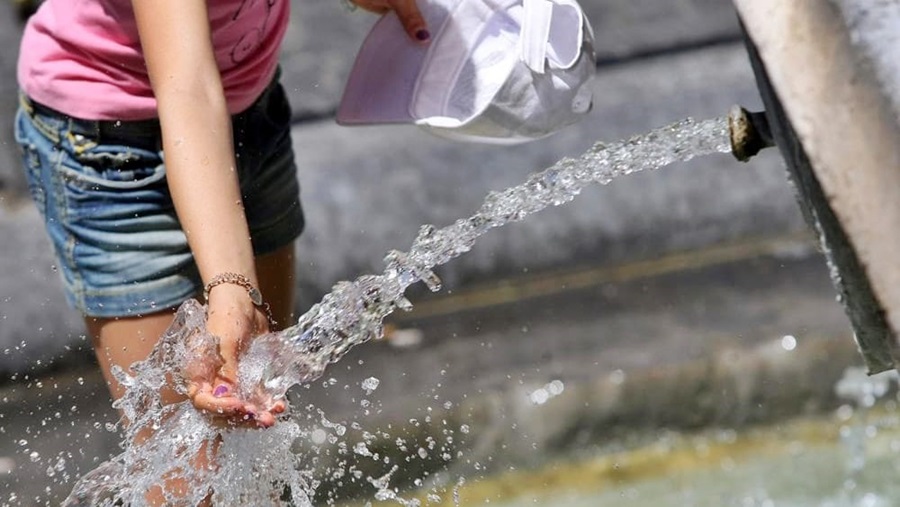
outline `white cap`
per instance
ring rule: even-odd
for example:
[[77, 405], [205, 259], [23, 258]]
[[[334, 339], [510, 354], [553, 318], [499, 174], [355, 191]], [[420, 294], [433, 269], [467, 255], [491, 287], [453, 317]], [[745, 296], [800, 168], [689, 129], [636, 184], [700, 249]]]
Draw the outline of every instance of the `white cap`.
[[440, 135], [460, 140], [502, 144], [511, 144], [541, 138], [577, 121], [591, 109], [592, 97], [589, 82], [596, 68], [591, 27], [576, 0], [419, 0], [419, 7], [432, 34], [430, 44], [412, 42], [393, 11], [378, 20], [364, 42], [358, 54], [337, 113], [337, 122], [342, 125], [366, 125], [392, 123], [414, 123]]

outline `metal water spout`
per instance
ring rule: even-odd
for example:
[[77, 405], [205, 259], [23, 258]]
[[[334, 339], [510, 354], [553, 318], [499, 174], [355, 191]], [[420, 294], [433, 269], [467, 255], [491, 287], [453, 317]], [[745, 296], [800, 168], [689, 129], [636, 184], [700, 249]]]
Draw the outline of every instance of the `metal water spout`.
[[742, 162], [748, 161], [762, 150], [775, 145], [769, 124], [764, 112], [751, 112], [740, 106], [734, 105], [729, 113], [728, 122], [732, 153], [735, 158]]

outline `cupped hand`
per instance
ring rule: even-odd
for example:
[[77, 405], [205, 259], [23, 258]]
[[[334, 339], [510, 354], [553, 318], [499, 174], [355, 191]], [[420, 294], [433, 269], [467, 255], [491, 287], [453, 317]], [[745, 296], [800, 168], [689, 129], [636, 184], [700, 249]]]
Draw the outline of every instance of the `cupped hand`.
[[416, 0], [351, 0], [354, 4], [363, 9], [378, 14], [384, 14], [390, 11], [395, 11], [400, 21], [410, 38], [419, 42], [424, 43], [430, 41], [430, 34], [424, 18], [421, 13], [417, 5]]
[[250, 301], [247, 291], [242, 287], [223, 283], [210, 291], [207, 314], [207, 331], [218, 339], [218, 352], [205, 353], [198, 351], [193, 361], [189, 362], [186, 373], [189, 382], [188, 395], [195, 407], [229, 424], [253, 427], [269, 427], [275, 424], [277, 415], [285, 411], [285, 403], [279, 400], [268, 406], [258, 406], [240, 398], [237, 386], [238, 357], [252, 338], [268, 331], [268, 322], [265, 314]]

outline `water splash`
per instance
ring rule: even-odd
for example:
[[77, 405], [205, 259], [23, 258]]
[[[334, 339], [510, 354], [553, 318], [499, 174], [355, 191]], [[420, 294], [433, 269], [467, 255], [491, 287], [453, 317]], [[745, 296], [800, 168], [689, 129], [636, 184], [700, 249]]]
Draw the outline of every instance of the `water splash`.
[[[284, 398], [290, 387], [320, 378], [327, 366], [343, 357], [352, 347], [382, 335], [382, 320], [396, 309], [409, 310], [413, 305], [403, 296], [407, 287], [422, 280], [433, 292], [442, 286], [433, 269], [470, 250], [479, 237], [492, 229], [522, 219], [545, 208], [571, 202], [587, 184], [607, 184], [616, 178], [642, 170], [653, 169], [707, 154], [728, 152], [731, 148], [725, 119], [698, 121], [688, 119], [615, 144], [598, 143], [580, 157], [563, 159], [548, 169], [531, 175], [523, 184], [489, 194], [477, 213], [442, 228], [424, 224], [408, 252], [392, 251], [385, 257], [386, 269], [381, 275], [365, 275], [351, 282], [341, 282], [291, 328], [255, 338], [240, 363], [239, 381], [242, 397], [260, 404]], [[195, 505], [208, 496], [217, 505], [283, 505], [310, 506], [318, 484], [310, 466], [291, 451], [291, 443], [300, 438], [311, 438], [286, 416], [275, 427], [264, 431], [217, 427], [186, 403], [164, 406], [158, 392], [173, 372], [183, 372], [194, 357], [215, 355], [215, 339], [205, 331], [205, 308], [191, 299], [181, 306], [173, 323], [146, 361], [133, 365], [133, 376], [121, 370], [113, 372], [127, 391], [115, 404], [129, 423], [125, 430], [122, 453], [83, 477], [63, 505], [142, 505], [144, 493], [162, 482], [184, 479], [192, 485], [180, 495], [167, 495], [168, 505]], [[400, 498], [388, 485], [396, 467], [387, 474], [371, 481], [377, 499], [390, 499], [402, 505], [416, 506], [419, 501]], [[210, 466], [195, 467], [197, 456], [208, 458]]]

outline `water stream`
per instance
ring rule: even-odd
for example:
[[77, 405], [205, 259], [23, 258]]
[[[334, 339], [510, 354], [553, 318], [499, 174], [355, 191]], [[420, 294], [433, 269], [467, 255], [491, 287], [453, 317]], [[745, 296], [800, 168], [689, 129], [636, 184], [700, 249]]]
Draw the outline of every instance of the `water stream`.
[[[393, 250], [385, 257], [386, 269], [381, 275], [364, 275], [351, 282], [340, 282], [289, 329], [255, 338], [240, 364], [241, 395], [262, 405], [285, 397], [290, 388], [320, 378], [327, 366], [343, 357], [350, 348], [381, 335], [383, 318], [397, 309], [409, 310], [412, 305], [403, 295], [409, 286], [422, 280], [434, 292], [442, 286], [433, 269], [470, 250], [477, 238], [494, 228], [519, 220], [540, 210], [572, 201], [587, 184], [606, 184], [621, 176], [731, 149], [725, 119], [698, 121], [688, 119], [612, 145], [598, 143], [580, 157], [563, 159], [551, 167], [531, 175], [523, 184], [489, 194], [477, 212], [442, 228], [424, 225], [407, 253]], [[286, 416], [274, 427], [264, 431], [217, 427], [188, 403], [163, 406], [158, 393], [173, 372], [181, 372], [194, 356], [215, 353], [215, 339], [205, 332], [205, 309], [192, 299], [181, 306], [172, 325], [147, 360], [133, 366], [134, 376], [120, 370], [115, 373], [128, 392], [114, 404], [124, 415], [123, 452], [82, 477], [64, 505], [143, 505], [145, 492], [157, 484], [184, 477], [192, 486], [167, 500], [170, 505], [195, 505], [210, 495], [215, 505], [283, 505], [311, 506], [321, 479], [315, 458], [292, 451], [292, 442], [313, 437], [294, 417]], [[391, 485], [392, 476], [402, 463], [384, 463], [390, 471], [378, 477], [365, 476], [350, 463], [327, 473], [369, 482], [374, 500], [391, 500], [404, 506], [418, 506], [420, 501], [401, 499]], [[322, 413], [320, 425], [328, 429], [327, 438], [339, 442], [348, 430], [344, 425], [329, 422]], [[373, 456], [363, 445], [340, 445], [346, 455]], [[195, 460], [205, 454], [213, 466], [195, 467]]]

